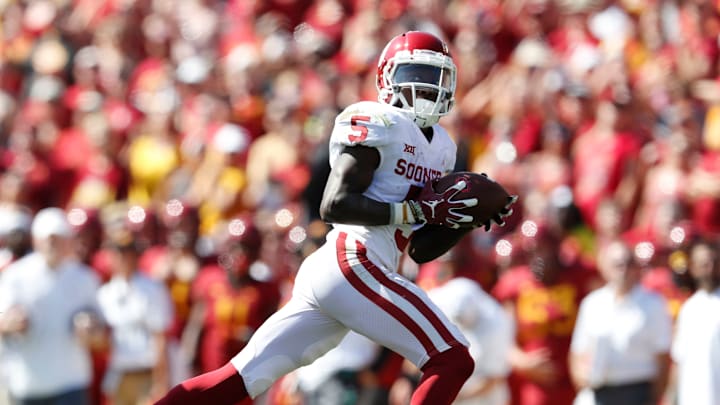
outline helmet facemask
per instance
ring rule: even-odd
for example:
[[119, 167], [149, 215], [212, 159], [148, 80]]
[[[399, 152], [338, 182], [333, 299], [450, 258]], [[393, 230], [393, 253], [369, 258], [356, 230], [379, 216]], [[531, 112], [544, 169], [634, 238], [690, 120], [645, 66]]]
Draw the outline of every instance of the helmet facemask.
[[379, 95], [379, 101], [412, 113], [415, 123], [422, 128], [429, 127], [437, 123], [440, 118], [449, 113], [454, 103], [454, 94], [456, 82], [456, 71], [455, 66], [450, 58], [437, 52], [422, 50], [416, 50], [411, 54], [407, 51], [400, 52], [386, 65], [382, 75], [382, 84]]

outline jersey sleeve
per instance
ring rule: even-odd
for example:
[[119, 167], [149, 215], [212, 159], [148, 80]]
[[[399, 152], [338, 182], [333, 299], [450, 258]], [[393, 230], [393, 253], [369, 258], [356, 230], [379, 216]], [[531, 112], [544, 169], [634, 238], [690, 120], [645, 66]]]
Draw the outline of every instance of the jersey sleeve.
[[11, 284], [13, 283], [6, 268], [6, 272], [0, 273], [0, 313], [4, 312], [12, 306], [14, 302], [14, 291], [18, 290]]
[[665, 353], [670, 352], [672, 343], [672, 321], [669, 314], [666, 309], [667, 305], [665, 299], [660, 295], [655, 293], [651, 303], [652, 309], [650, 316], [651, 327], [655, 329], [655, 332], [651, 334], [653, 348], [657, 353]]
[[172, 305], [172, 299], [168, 290], [164, 284], [153, 281], [151, 282], [148, 289], [151, 293], [149, 298], [150, 300], [150, 306], [146, 315], [145, 320], [146, 324], [151, 331], [156, 332], [162, 332], [170, 328], [173, 319], [174, 313]]
[[590, 298], [583, 299], [579, 306], [578, 314], [576, 320], [573, 330], [570, 347], [570, 353], [581, 354], [586, 353], [590, 350], [592, 338], [590, 336], [588, 332], [588, 322], [593, 322], [590, 318], [590, 311], [588, 308], [588, 303]]
[[686, 319], [691, 316], [689, 308], [692, 306], [692, 297], [683, 304], [679, 311], [678, 316], [676, 321], [675, 334], [673, 337], [671, 347], [671, 356], [674, 362], [681, 362], [684, 358], [687, 348], [686, 338], [688, 340], [688, 335], [687, 331], [688, 325], [686, 325]]
[[345, 146], [355, 146], [359, 145], [381, 149], [392, 142], [388, 129], [393, 125], [390, 117], [380, 111], [370, 108], [363, 108], [362, 106], [354, 105], [347, 108], [336, 118], [335, 123], [330, 140], [330, 163], [332, 167], [335, 160]]
[[478, 325], [487, 332], [483, 335], [482, 342], [485, 348], [480, 366], [484, 375], [491, 377], [505, 377], [511, 373], [511, 366], [509, 362], [509, 354], [515, 339], [515, 329], [513, 321], [509, 315], [498, 305], [492, 312], [492, 328], [487, 325]]

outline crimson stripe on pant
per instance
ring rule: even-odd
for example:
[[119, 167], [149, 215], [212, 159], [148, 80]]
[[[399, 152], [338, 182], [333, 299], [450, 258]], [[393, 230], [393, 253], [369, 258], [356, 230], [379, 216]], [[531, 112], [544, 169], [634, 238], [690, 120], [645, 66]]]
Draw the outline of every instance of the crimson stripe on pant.
[[[411, 317], [395, 304], [379, 294], [364, 283], [354, 271], [350, 263], [350, 258], [346, 248], [347, 233], [341, 232], [338, 237], [336, 244], [337, 258], [342, 272], [353, 287], [363, 295], [393, 317], [414, 335], [422, 345], [430, 357], [439, 352], [428, 335]], [[433, 312], [411, 291], [395, 283], [387, 278], [383, 272], [366, 257], [366, 249], [357, 241], [357, 258], [363, 266], [379, 283], [415, 305], [418, 311], [428, 319], [429, 323], [437, 329], [440, 336], [451, 346], [455, 346], [459, 344]]]
[[410, 290], [394, 282], [388, 278], [386, 274], [367, 258], [366, 248], [360, 242], [356, 242], [358, 252], [357, 256], [362, 264], [378, 282], [404, 298], [417, 308], [427, 319], [449, 346], [455, 346], [459, 343], [433, 310], [422, 300]]

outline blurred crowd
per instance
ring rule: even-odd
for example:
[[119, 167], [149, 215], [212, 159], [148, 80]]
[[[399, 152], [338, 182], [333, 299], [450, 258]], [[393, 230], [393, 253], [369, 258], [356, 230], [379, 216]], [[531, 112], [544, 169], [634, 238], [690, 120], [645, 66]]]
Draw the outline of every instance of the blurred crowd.
[[[582, 392], [609, 382], [581, 371], [603, 369], [586, 357], [590, 339], [572, 338], [584, 298], [604, 286], [641, 285], [659, 299], [665, 312], [649, 330], [662, 331], [666, 339], [644, 340], [627, 332], [625, 350], [652, 347], [659, 359], [642, 378], [662, 388], [661, 400], [674, 404], [681, 368], [670, 330], [689, 297], [716, 288], [720, 223], [720, 5], [712, 0], [99, 0], [5, 0], [0, 2], [0, 290], [0, 333], [0, 382], [17, 398], [50, 395], [56, 387], [15, 379], [23, 340], [44, 316], [16, 305], [24, 299], [18, 289], [62, 288], [65, 295], [83, 297], [85, 287], [99, 291], [92, 311], [79, 302], [65, 326], [82, 335], [92, 367], [62, 389], [81, 389], [77, 382], [89, 377], [93, 403], [143, 403], [185, 377], [223, 365], [247, 340], [255, 328], [288, 297], [299, 262], [322, 242], [329, 226], [319, 219], [318, 207], [329, 168], [327, 142], [336, 114], [352, 102], [376, 99], [376, 60], [389, 38], [408, 30], [428, 30], [447, 41], [458, 69], [456, 107], [442, 122], [460, 146], [457, 169], [484, 172], [521, 197], [505, 228], [474, 232], [440, 260], [421, 266], [406, 261], [399, 271], [431, 291], [462, 275], [478, 286], [470, 296], [501, 308], [511, 321], [494, 342], [509, 354], [477, 373], [507, 391], [484, 402], [471, 400], [488, 392], [478, 387], [466, 403], [569, 404]], [[281, 381], [262, 399], [269, 404], [403, 403], [417, 375], [396, 355], [351, 338], [328, 358], [324, 374], [299, 372]], [[38, 276], [24, 284], [18, 268], [32, 267], [36, 256], [69, 258], [74, 268], [88, 268], [94, 278], [77, 283]], [[709, 247], [709, 272], [693, 272], [693, 251], [699, 245]], [[601, 262], [614, 251], [635, 273]], [[319, 389], [334, 390], [337, 400], [323, 399]], [[619, 376], [610, 386], [638, 380]], [[52, 312], [63, 298], [41, 307]], [[720, 391], [720, 376], [707, 384]]]

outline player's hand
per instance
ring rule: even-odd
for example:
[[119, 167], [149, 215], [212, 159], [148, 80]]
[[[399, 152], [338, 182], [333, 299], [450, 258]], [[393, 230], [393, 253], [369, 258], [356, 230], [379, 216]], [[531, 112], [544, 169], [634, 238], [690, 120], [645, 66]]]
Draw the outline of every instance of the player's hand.
[[505, 218], [509, 217], [513, 212], [512, 205], [516, 203], [518, 199], [518, 195], [513, 195], [508, 198], [508, 203], [501, 210], [482, 225], [485, 231], [490, 231], [493, 225], [501, 227], [505, 226]]
[[540, 385], [545, 386], [549, 386], [557, 382], [559, 375], [558, 369], [552, 361], [549, 349], [544, 348], [530, 352], [525, 352], [521, 362], [516, 364], [516, 368], [519, 373], [528, 379], [535, 382]]
[[107, 337], [104, 325], [99, 316], [90, 311], [83, 311], [76, 313], [73, 317], [73, 330], [76, 337], [83, 344], [88, 347], [100, 347], [104, 344]]
[[171, 387], [167, 379], [163, 378], [164, 379], [155, 379], [152, 383], [148, 397], [144, 404], [150, 405], [154, 404], [162, 398], [167, 394]]
[[12, 306], [3, 313], [0, 314], [0, 332], [9, 334], [20, 333], [24, 333], [29, 327], [29, 318], [26, 310], [19, 306]]
[[426, 223], [446, 226], [455, 229], [472, 224], [474, 220], [473, 216], [463, 212], [463, 208], [473, 207], [477, 205], [478, 201], [476, 198], [462, 199], [456, 199], [456, 195], [468, 186], [465, 181], [460, 181], [448, 188], [442, 193], [438, 193], [434, 191], [434, 183], [438, 180], [432, 180], [427, 182], [418, 197], [417, 201], [409, 201], [412, 212], [419, 223]]

